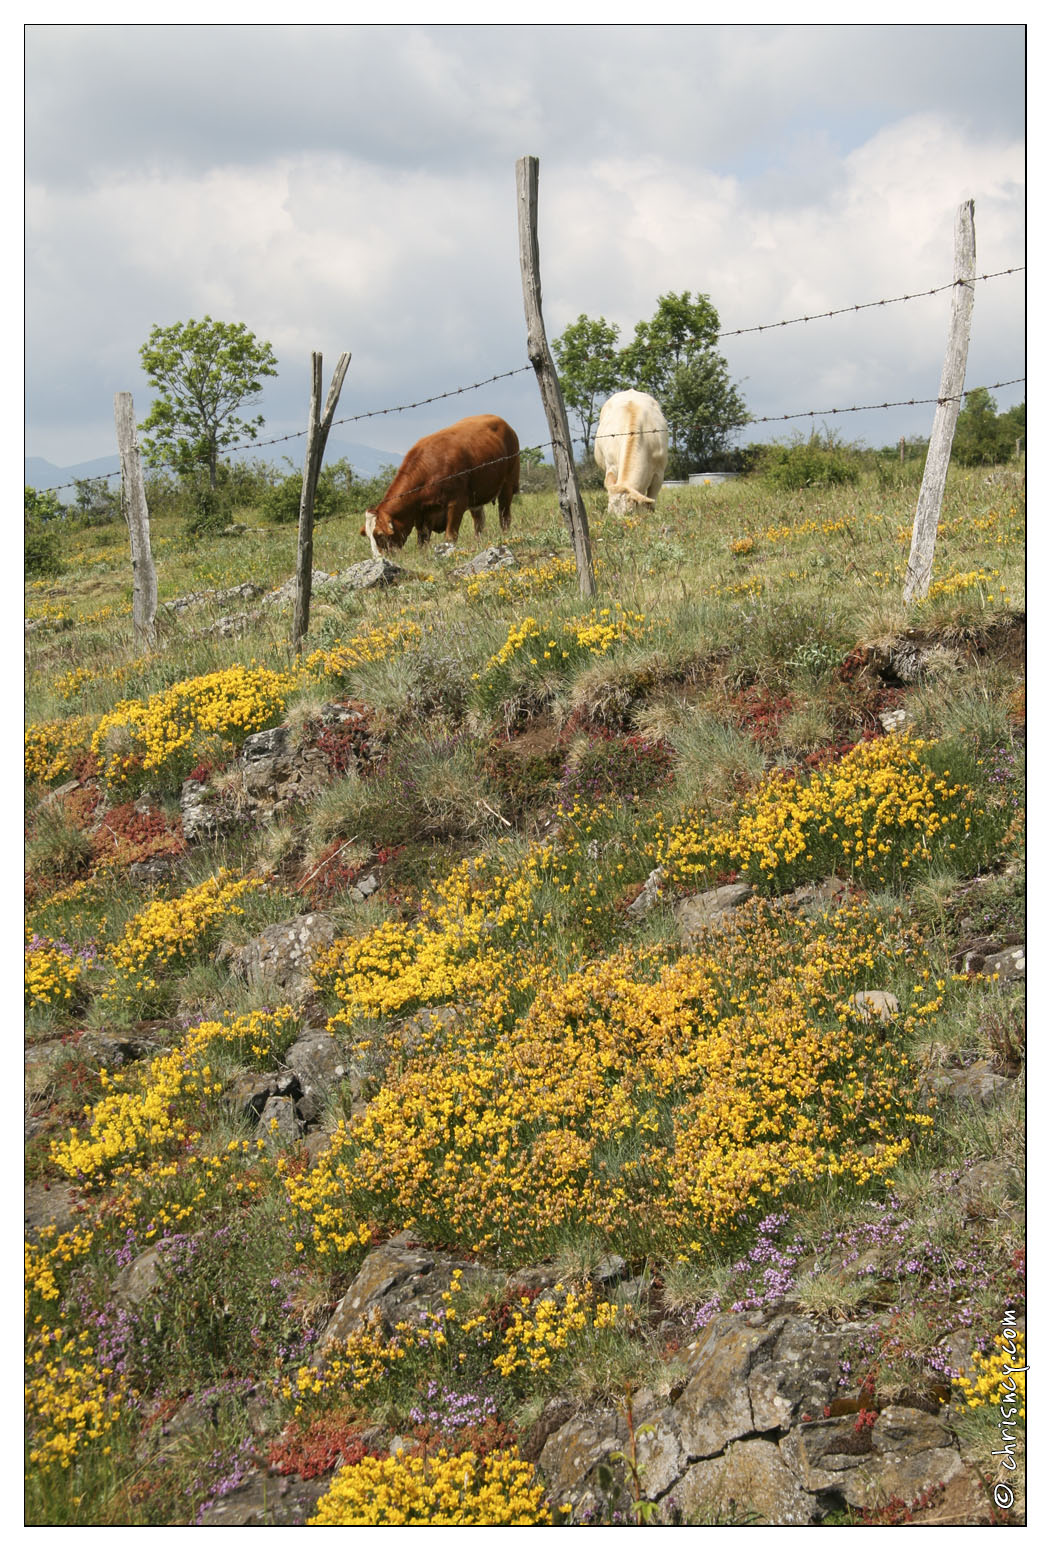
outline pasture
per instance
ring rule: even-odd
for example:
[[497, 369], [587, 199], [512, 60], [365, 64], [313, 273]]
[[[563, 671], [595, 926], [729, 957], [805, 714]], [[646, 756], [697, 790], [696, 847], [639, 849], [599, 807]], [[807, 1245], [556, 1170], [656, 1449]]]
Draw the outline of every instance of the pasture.
[[[265, 598], [295, 572], [296, 531], [238, 511], [239, 534], [188, 541], [174, 519], [153, 520], [160, 640], [147, 652], [132, 632], [127, 529], [69, 527], [60, 574], [28, 585], [26, 781], [27, 1184], [34, 1202], [27, 1251], [27, 1521], [44, 1524], [194, 1524], [256, 1477], [322, 1483], [319, 1523], [378, 1523], [387, 1491], [407, 1522], [442, 1522], [461, 1456], [460, 1523], [645, 1522], [655, 1509], [637, 1475], [583, 1513], [556, 1499], [528, 1443], [555, 1400], [565, 1416], [682, 1394], [694, 1344], [719, 1311], [785, 1307], [822, 1320], [868, 1319], [881, 1337], [843, 1389], [864, 1415], [923, 1397], [985, 1480], [999, 1436], [989, 1377], [1005, 1307], [1024, 1308], [1023, 1168], [1024, 1042], [1021, 985], [981, 959], [1024, 938], [1024, 482], [1018, 470], [950, 470], [929, 599], [906, 612], [900, 600], [918, 486], [891, 466], [838, 488], [779, 492], [756, 478], [664, 491], [644, 518], [607, 515], [604, 492], [586, 493], [599, 596], [579, 599], [569, 539], [553, 495], [516, 497], [510, 533], [462, 534], [454, 554], [406, 545], [397, 585], [366, 592], [316, 585], [304, 654], [290, 656], [291, 607]], [[360, 1327], [321, 1358], [320, 1336], [368, 1254], [398, 1236], [462, 1263], [428, 1324]], [[309, 1122], [266, 1128], [242, 1101], [247, 1074], [275, 1076], [304, 1029], [325, 1030], [344, 1058]], [[305, 985], [240, 972], [238, 954], [273, 926], [311, 911], [332, 923]], [[309, 782], [278, 796], [245, 782], [244, 739], [280, 726], [304, 756]], [[332, 574], [370, 556], [357, 511], [317, 525], [313, 565]], [[732, 916], [688, 929], [683, 902], [731, 883], [753, 891]], [[196, 781], [223, 821], [187, 840], [186, 780]], [[485, 544], [508, 543], [515, 564], [473, 577], [453, 573]], [[556, 1294], [515, 1298], [512, 1278], [540, 1265]], [[845, 1266], [836, 1247], [873, 1244], [871, 1275]], [[980, 1105], [955, 1096], [962, 1073], [989, 1076]], [[961, 1179], [980, 1179], [966, 1214], [946, 1206]], [[895, 999], [887, 1022], [854, 1000], [877, 990]], [[788, 908], [789, 894], [833, 880], [815, 906]], [[250, 580], [259, 596], [220, 597]]]

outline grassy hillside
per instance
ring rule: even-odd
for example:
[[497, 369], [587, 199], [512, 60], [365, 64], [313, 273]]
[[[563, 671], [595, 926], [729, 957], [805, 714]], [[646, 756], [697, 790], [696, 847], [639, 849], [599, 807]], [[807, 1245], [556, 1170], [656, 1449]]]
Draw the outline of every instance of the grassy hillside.
[[[985, 1462], [999, 1437], [990, 1379], [1003, 1309], [1025, 1300], [1020, 1215], [1001, 1200], [1022, 1162], [1024, 1042], [1020, 986], [968, 969], [968, 950], [1020, 942], [1024, 929], [1024, 490], [1018, 473], [952, 470], [928, 600], [905, 614], [900, 601], [917, 486], [888, 474], [834, 490], [778, 491], [752, 477], [705, 489], [668, 489], [645, 520], [608, 518], [603, 494], [587, 495], [599, 596], [581, 601], [557, 502], [536, 494], [515, 501], [512, 568], [456, 579], [477, 543], [465, 530], [455, 556], [407, 547], [398, 586], [368, 592], [317, 589], [303, 658], [289, 657], [291, 607], [216, 595], [250, 581], [270, 590], [293, 575], [296, 534], [241, 512], [242, 534], [190, 542], [171, 518], [152, 525], [161, 599], [159, 646], [147, 653], [132, 633], [127, 531], [116, 525], [65, 533], [61, 572], [27, 586], [27, 1176], [38, 1208], [27, 1254], [28, 1521], [38, 1523], [190, 1523], [255, 1463], [310, 1476], [359, 1461], [381, 1478], [389, 1445], [478, 1456], [472, 1511], [480, 1522], [549, 1522], [558, 1509], [518, 1450], [552, 1394], [579, 1402], [675, 1388], [685, 1346], [717, 1311], [778, 1298], [834, 1318], [876, 1309], [887, 1335], [863, 1389], [876, 1405], [943, 1385], [958, 1436]], [[318, 1335], [370, 1249], [403, 1231], [480, 1269], [446, 1296], [442, 1334], [368, 1329], [312, 1367]], [[230, 1098], [246, 1072], [275, 1071], [304, 1027], [327, 1027], [347, 1054], [347, 1071], [305, 1139], [260, 1135]], [[246, 736], [283, 724], [313, 755], [311, 796], [237, 823], [237, 755]], [[335, 923], [305, 995], [237, 974], [230, 951], [307, 910]], [[187, 777], [234, 805], [223, 833], [187, 846], [179, 795]], [[729, 920], [684, 937], [679, 901], [732, 881], [754, 893]], [[313, 564], [332, 574], [369, 555], [356, 516], [319, 525]], [[990, 1107], [934, 1099], [935, 1080], [981, 1063], [1007, 1079]], [[826, 1251], [893, 1224], [894, 1257], [866, 1278]], [[562, 1282], [557, 1301], [508, 1302], [507, 1274], [548, 1259]], [[982, 1162], [996, 1167], [965, 1225], [942, 1211], [946, 1190]], [[152, 1248], [156, 1289], [140, 1303], [120, 1295], [121, 1275]], [[642, 1293], [602, 1292], [597, 1268], [613, 1254]], [[358, 1477], [345, 1473], [325, 1513], [354, 1518]], [[975, 1335], [957, 1381], [943, 1341], [962, 1327]], [[209, 1426], [164, 1433], [189, 1400], [208, 1409]], [[866, 990], [897, 998], [888, 1022], [856, 1004]], [[832, 878], [815, 909], [791, 908], [792, 891]], [[632, 908], [658, 867], [656, 902]]]

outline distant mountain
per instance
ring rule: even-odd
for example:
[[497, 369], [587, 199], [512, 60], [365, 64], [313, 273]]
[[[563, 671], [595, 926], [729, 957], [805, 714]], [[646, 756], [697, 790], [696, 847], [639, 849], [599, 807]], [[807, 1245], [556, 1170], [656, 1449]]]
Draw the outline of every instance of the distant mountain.
[[[73, 480], [110, 476], [115, 480], [119, 479], [119, 458], [115, 451], [112, 456], [82, 462], [71, 466], [61, 467], [39, 457], [26, 457], [25, 462], [25, 484], [37, 490], [52, 489], [70, 486], [68, 493], [59, 499], [71, 500]], [[402, 455], [383, 451], [367, 445], [330, 439], [327, 444], [324, 462], [328, 464], [346, 459], [357, 473], [371, 478], [385, 466], [399, 465]], [[240, 462], [259, 458], [288, 473], [287, 457], [301, 471], [305, 440], [295, 443], [289, 443], [289, 452], [283, 456], [274, 456], [274, 448], [267, 449], [268, 456], [264, 459], [262, 451], [254, 452], [250, 449], [234, 455]]]

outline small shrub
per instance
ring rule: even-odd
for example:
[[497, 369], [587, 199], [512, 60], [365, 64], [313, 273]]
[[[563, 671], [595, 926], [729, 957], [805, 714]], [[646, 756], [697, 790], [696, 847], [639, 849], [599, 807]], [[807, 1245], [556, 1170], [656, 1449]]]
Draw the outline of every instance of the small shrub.
[[766, 483], [778, 490], [797, 490], [805, 488], [821, 488], [858, 484], [860, 472], [853, 449], [840, 445], [831, 437], [814, 434], [807, 440], [800, 439], [788, 444], [772, 444], [763, 460], [762, 473]]

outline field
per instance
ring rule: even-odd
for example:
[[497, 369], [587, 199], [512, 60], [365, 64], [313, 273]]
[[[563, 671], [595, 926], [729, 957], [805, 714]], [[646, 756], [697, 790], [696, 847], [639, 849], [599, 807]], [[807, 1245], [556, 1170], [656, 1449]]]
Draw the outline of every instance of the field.
[[[754, 476], [707, 489], [667, 489], [646, 519], [608, 517], [603, 494], [587, 493], [599, 596], [579, 598], [569, 540], [553, 496], [516, 499], [508, 567], [472, 577], [453, 574], [484, 543], [463, 530], [456, 554], [406, 547], [396, 587], [316, 587], [305, 652], [290, 656], [291, 606], [264, 597], [294, 573], [296, 530], [238, 512], [239, 532], [189, 542], [174, 518], [152, 524], [161, 600], [155, 651], [134, 637], [126, 528], [69, 526], [60, 574], [30, 582], [26, 595], [27, 1522], [42, 1524], [196, 1524], [262, 1481], [289, 1484], [317, 1523], [647, 1523], [663, 1510], [636, 1453], [643, 1395], [668, 1408], [684, 1392], [703, 1333], [734, 1310], [780, 1311], [879, 1332], [841, 1387], [842, 1406], [870, 1430], [896, 1406], [935, 1413], [977, 1481], [997, 1482], [1004, 1311], [1024, 1325], [1022, 989], [1009, 956], [1024, 940], [1024, 484], [1019, 470], [951, 470], [929, 599], [906, 613], [900, 601], [917, 485], [891, 466], [834, 490], [775, 491]], [[412, 1317], [360, 1323], [320, 1350], [321, 1335], [363, 1263], [390, 1245], [459, 1267]], [[554, 1426], [607, 1408], [620, 1415], [625, 1448], [565, 1501], [535, 1462]], [[294, 976], [251, 948], [263, 932], [311, 912], [326, 928]], [[333, 574], [369, 556], [357, 514], [319, 524], [313, 564]], [[841, 1523], [939, 1522], [937, 1491], [833, 1512]], [[311, 1092], [285, 1062], [306, 1031], [321, 1031], [336, 1054]], [[737, 884], [751, 892], [719, 919], [686, 901]], [[969, 1522], [1019, 1522], [1025, 1457], [1010, 1477], [1012, 1503]], [[250, 738], [284, 727], [281, 760]], [[212, 817], [191, 828], [186, 781]], [[867, 1270], [838, 1250], [870, 1245]], [[728, 1522], [707, 1506], [689, 1522]]]

